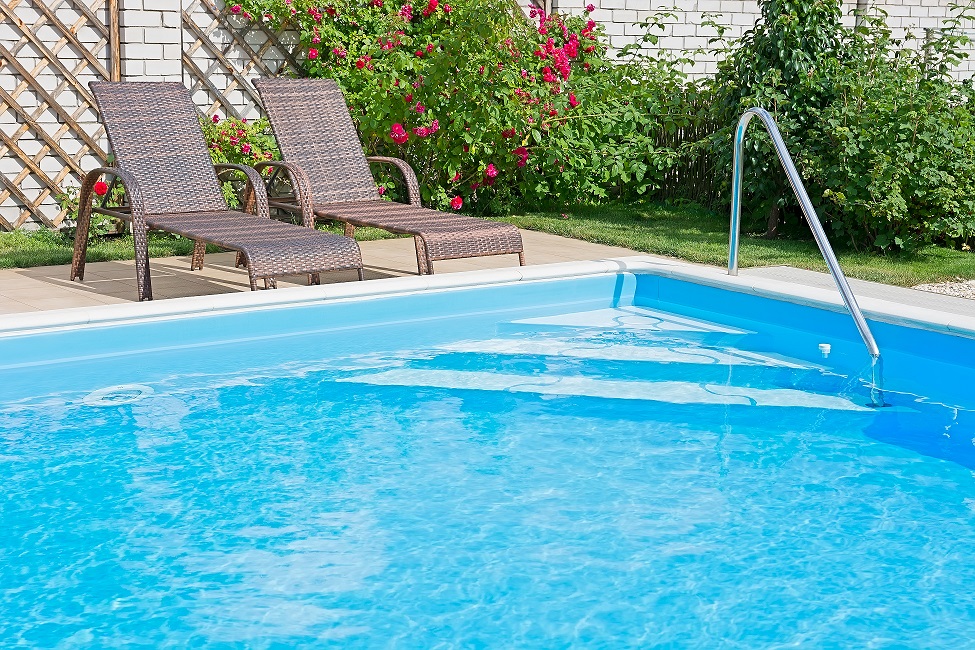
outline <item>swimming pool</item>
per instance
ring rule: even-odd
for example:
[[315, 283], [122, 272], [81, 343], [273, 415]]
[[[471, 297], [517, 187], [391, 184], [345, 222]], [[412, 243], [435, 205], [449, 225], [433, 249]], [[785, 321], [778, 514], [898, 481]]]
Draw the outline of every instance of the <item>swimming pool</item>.
[[640, 262], [599, 264], [285, 290], [5, 320], [0, 338], [0, 481], [5, 486], [0, 515], [0, 645], [289, 647], [312, 644], [348, 647], [769, 647], [964, 646], [975, 633], [975, 567], [975, 421], [972, 417], [975, 339], [965, 335], [966, 318], [906, 328], [907, 319], [866, 308], [885, 358], [887, 409], [868, 408], [868, 358], [851, 322], [826, 292], [785, 302], [772, 285]]

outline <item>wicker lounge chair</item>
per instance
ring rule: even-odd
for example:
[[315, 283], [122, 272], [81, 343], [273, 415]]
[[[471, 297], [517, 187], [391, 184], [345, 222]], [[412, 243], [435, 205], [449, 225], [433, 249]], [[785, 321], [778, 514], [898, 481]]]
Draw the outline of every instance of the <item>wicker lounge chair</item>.
[[[353, 237], [355, 226], [368, 226], [414, 236], [418, 268], [420, 275], [434, 273], [433, 261], [494, 255], [518, 254], [520, 264], [524, 266], [524, 249], [520, 233], [514, 226], [472, 217], [435, 211], [421, 207], [419, 187], [415, 174], [406, 162], [395, 158], [365, 156], [343, 95], [335, 81], [328, 79], [256, 79], [254, 81], [272, 125], [283, 159], [304, 171], [310, 180], [314, 215], [320, 218], [345, 222], [345, 235]], [[381, 200], [368, 163], [392, 164], [403, 173], [408, 191], [409, 205]], [[273, 207], [299, 211], [300, 194], [295, 201], [270, 200]]]
[[[299, 226], [271, 219], [266, 190], [260, 174], [248, 166], [212, 165], [189, 91], [180, 83], [131, 83], [91, 82], [116, 160], [116, 167], [95, 169], [87, 174], [80, 192], [80, 204], [70, 280], [83, 280], [91, 211], [131, 221], [135, 244], [135, 257], [139, 301], [152, 299], [147, 243], [147, 229], [169, 231], [196, 241], [191, 269], [202, 268], [206, 242], [238, 252], [238, 263], [247, 265], [251, 289], [257, 289], [257, 279], [263, 279], [266, 287], [275, 287], [275, 276], [308, 273], [310, 282], [317, 283], [321, 272], [356, 268], [362, 280], [361, 253], [353, 239], [314, 230], [312, 219]], [[217, 173], [242, 173], [247, 181], [247, 206], [254, 214], [227, 209]], [[123, 184], [128, 205], [123, 208], [91, 207], [94, 185], [103, 175]], [[291, 181], [300, 187], [305, 179], [296, 175]]]

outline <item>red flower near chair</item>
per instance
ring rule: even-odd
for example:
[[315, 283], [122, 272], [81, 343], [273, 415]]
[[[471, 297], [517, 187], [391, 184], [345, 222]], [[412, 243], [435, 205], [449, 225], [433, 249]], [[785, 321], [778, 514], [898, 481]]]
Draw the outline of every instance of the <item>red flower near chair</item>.
[[109, 188], [107, 184], [103, 181], [99, 181], [94, 184], [93, 189], [94, 193], [99, 196], [103, 196], [107, 194]]
[[396, 144], [405, 144], [409, 138], [409, 135], [404, 128], [402, 124], [396, 123], [392, 125], [390, 132], [390, 137]]
[[455, 196], [450, 203], [452, 209], [458, 210], [462, 208], [463, 204], [463, 198], [460, 196]]

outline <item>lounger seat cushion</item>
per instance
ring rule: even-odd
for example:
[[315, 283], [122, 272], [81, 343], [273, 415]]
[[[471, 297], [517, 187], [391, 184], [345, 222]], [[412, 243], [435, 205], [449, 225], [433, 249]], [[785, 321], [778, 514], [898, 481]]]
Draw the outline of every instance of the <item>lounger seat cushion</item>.
[[431, 259], [438, 260], [487, 255], [520, 253], [523, 249], [522, 237], [518, 229], [512, 225], [461, 215], [454, 215], [407, 204], [379, 200], [315, 204], [316, 216], [347, 222], [357, 226], [368, 226], [421, 237], [427, 246]]
[[361, 257], [358, 245], [352, 239], [242, 212], [232, 211], [200, 211], [146, 216], [147, 225], [151, 228], [171, 232], [195, 239], [200, 239], [216, 245], [243, 253], [254, 276], [268, 277], [361, 267]]

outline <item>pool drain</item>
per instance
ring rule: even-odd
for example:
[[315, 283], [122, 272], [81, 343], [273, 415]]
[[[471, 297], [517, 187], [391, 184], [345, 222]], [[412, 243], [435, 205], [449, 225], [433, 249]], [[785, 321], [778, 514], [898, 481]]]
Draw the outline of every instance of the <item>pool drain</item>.
[[103, 388], [92, 392], [83, 398], [83, 403], [88, 406], [99, 407], [108, 407], [122, 405], [137, 402], [153, 394], [153, 389], [148, 386], [137, 384], [126, 384]]

